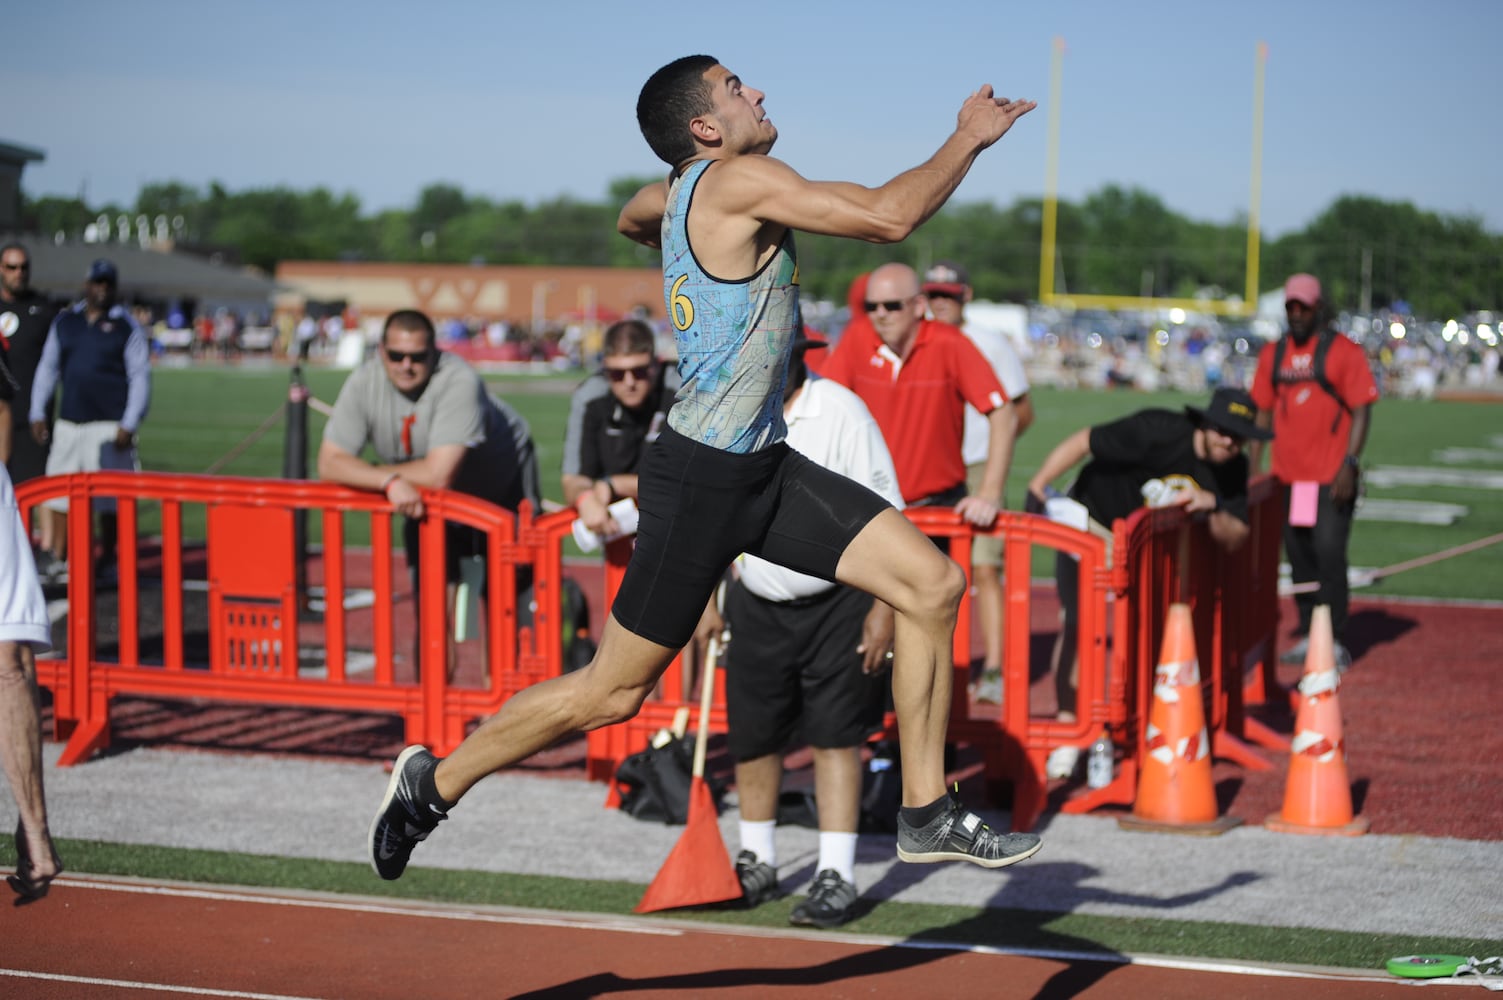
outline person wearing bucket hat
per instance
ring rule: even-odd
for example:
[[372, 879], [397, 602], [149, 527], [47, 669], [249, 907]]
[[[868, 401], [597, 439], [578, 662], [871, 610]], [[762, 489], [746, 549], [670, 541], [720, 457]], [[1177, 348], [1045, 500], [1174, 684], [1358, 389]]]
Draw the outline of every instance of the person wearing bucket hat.
[[[1258, 412], [1245, 390], [1219, 387], [1204, 408], [1186, 406], [1183, 410], [1146, 409], [1105, 424], [1081, 428], [1054, 447], [1029, 482], [1025, 511], [1045, 513], [1049, 499], [1060, 496], [1052, 484], [1083, 460], [1087, 460], [1067, 494], [1089, 514], [1089, 530], [1110, 540], [1112, 523], [1142, 506], [1183, 506], [1188, 512], [1205, 514], [1212, 537], [1227, 551], [1237, 550], [1249, 536], [1247, 489], [1249, 463], [1242, 451], [1247, 440], [1267, 438], [1267, 431], [1257, 425]], [[1076, 719], [1077, 664], [1075, 659], [1078, 580], [1076, 562], [1061, 552], [1056, 560], [1056, 579], [1061, 608], [1061, 626], [1052, 655], [1059, 721], [1073, 723]], [[1050, 778], [1070, 778], [1077, 769], [1081, 747], [1063, 743], [1052, 750], [1045, 769]]]
[[[1342, 640], [1348, 613], [1349, 593], [1347, 549], [1358, 493], [1360, 462], [1378, 389], [1362, 347], [1329, 326], [1327, 305], [1318, 278], [1302, 272], [1288, 278], [1285, 285], [1286, 335], [1261, 349], [1250, 395], [1261, 409], [1260, 424], [1273, 430], [1271, 474], [1285, 489], [1286, 512], [1283, 541], [1294, 585], [1317, 583], [1318, 587], [1296, 591], [1296, 644], [1281, 655], [1283, 663], [1303, 663], [1312, 611], [1318, 605], [1330, 606], [1338, 667], [1349, 665], [1350, 655]], [[1262, 446], [1256, 443], [1249, 454], [1254, 472], [1261, 466]]]
[[1185, 407], [1186, 414], [1200, 425], [1215, 428], [1225, 436], [1243, 441], [1269, 441], [1273, 436], [1271, 431], [1257, 423], [1258, 409], [1253, 403], [1249, 394], [1242, 390], [1231, 388], [1217, 388], [1208, 406], [1203, 409], [1190, 406]]

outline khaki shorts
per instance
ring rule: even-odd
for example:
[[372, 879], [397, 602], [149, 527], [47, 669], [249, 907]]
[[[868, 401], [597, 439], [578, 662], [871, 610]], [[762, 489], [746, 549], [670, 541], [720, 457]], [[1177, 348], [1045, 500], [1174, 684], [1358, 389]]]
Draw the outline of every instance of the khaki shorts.
[[[1003, 566], [1003, 538], [999, 536], [978, 535], [973, 538], [971, 553], [971, 562], [973, 566]], [[967, 467], [967, 487], [969, 495], [976, 495], [979, 491], [984, 476], [985, 462], [973, 464]]]
[[[48, 457], [46, 471], [48, 476], [91, 471], [141, 471], [136, 447], [119, 448], [114, 444], [119, 425], [113, 421], [96, 421], [81, 423], [57, 420], [53, 429], [53, 437]], [[65, 513], [69, 507], [67, 497], [46, 500], [45, 507]], [[111, 499], [96, 501], [95, 510], [113, 511], [115, 502]]]

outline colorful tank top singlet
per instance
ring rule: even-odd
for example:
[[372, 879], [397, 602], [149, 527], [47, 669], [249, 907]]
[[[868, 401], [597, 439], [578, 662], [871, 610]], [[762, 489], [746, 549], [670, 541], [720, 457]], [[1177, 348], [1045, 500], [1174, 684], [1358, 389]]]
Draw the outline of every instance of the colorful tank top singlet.
[[790, 230], [769, 260], [750, 278], [732, 281], [713, 278], [699, 264], [688, 241], [687, 217], [695, 186], [713, 161], [696, 161], [671, 183], [662, 230], [665, 305], [675, 332], [682, 384], [667, 420], [674, 430], [696, 441], [728, 452], [749, 453], [768, 447], [787, 436], [782, 411], [790, 348], [800, 325], [796, 255]]

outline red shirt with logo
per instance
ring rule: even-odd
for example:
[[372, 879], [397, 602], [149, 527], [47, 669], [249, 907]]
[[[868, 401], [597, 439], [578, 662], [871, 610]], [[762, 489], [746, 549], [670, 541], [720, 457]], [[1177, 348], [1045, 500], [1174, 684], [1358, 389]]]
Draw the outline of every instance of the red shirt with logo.
[[1333, 337], [1325, 358], [1325, 376], [1347, 408], [1343, 408], [1318, 382], [1313, 366], [1318, 334], [1300, 346], [1287, 336], [1279, 384], [1274, 385], [1273, 370], [1276, 342], [1263, 346], [1250, 392], [1259, 409], [1272, 411], [1273, 429], [1271, 472], [1281, 482], [1313, 481], [1326, 484], [1333, 481], [1347, 453], [1351, 427], [1351, 411], [1377, 401], [1378, 389], [1362, 348], [1343, 334]]
[[906, 359], [901, 359], [883, 343], [870, 323], [863, 317], [849, 325], [828, 358], [819, 365], [818, 374], [844, 384], [863, 400], [882, 432], [892, 456], [904, 500], [911, 503], [966, 483], [966, 469], [962, 456], [965, 405], [969, 403], [985, 415], [1008, 400], [990, 364], [963, 332], [951, 325], [929, 320], [921, 321]]

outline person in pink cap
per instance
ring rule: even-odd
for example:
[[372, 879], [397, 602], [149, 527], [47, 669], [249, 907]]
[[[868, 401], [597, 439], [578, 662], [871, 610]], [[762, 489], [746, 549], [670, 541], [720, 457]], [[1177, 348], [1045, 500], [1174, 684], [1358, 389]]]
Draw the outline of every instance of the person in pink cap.
[[[1317, 583], [1319, 587], [1296, 593], [1298, 643], [1283, 655], [1283, 662], [1303, 662], [1312, 610], [1320, 604], [1330, 606], [1338, 668], [1350, 665], [1350, 656], [1342, 641], [1349, 600], [1347, 549], [1358, 491], [1361, 453], [1367, 439], [1372, 405], [1379, 392], [1361, 347], [1331, 327], [1319, 280], [1308, 273], [1292, 275], [1285, 284], [1287, 334], [1262, 349], [1250, 393], [1259, 409], [1258, 424], [1273, 429], [1271, 473], [1285, 489], [1286, 513], [1283, 541], [1294, 584]], [[1249, 456], [1254, 474], [1261, 467], [1262, 443], [1254, 440]]]

